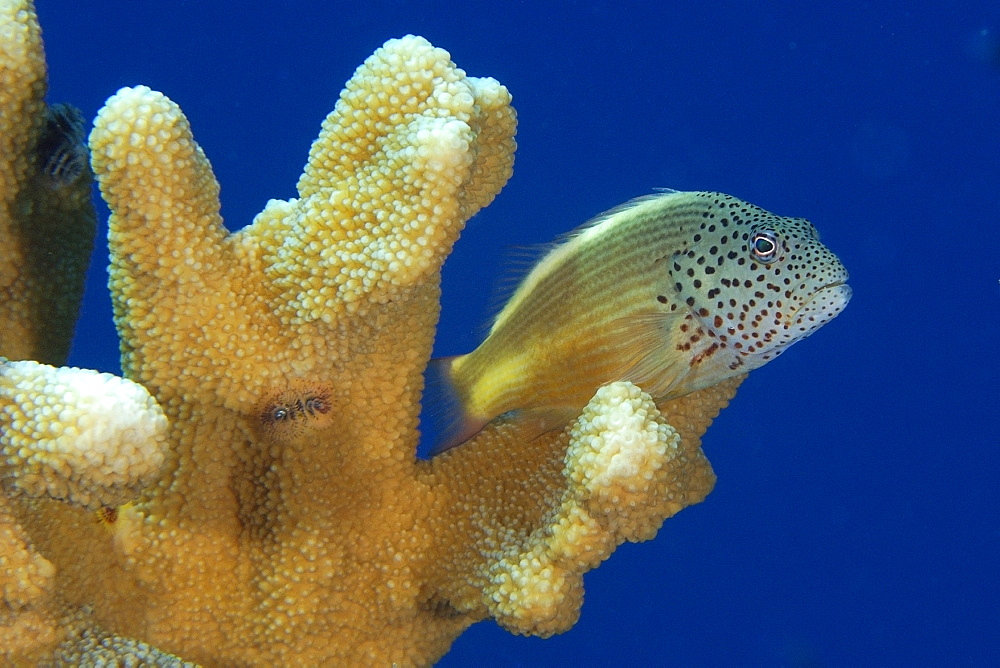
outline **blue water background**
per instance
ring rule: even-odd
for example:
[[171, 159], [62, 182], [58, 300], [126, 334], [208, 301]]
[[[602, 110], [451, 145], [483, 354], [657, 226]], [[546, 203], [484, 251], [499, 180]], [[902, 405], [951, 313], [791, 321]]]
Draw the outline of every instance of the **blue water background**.
[[[749, 379], [703, 440], [719, 480], [709, 499], [667, 521], [654, 542], [624, 546], [587, 577], [582, 619], [570, 632], [548, 640], [512, 636], [486, 621], [461, 636], [441, 666], [690, 665], [985, 665], [1000, 661], [1000, 512], [998, 402], [1000, 150], [1000, 6], [995, 2], [479, 2], [78, 2], [41, 0], [39, 8], [50, 65], [51, 100], [73, 102], [92, 118], [106, 97], [123, 85], [146, 84], [181, 104], [222, 185], [223, 213], [231, 230], [243, 226], [272, 198], [292, 198], [310, 144], [352, 70], [389, 37], [423, 34], [471, 74], [496, 77], [511, 89], [520, 119], [515, 176], [494, 203], [471, 221], [445, 268], [443, 313], [436, 354], [457, 354], [475, 348], [504, 268], [503, 247], [545, 242], [614, 204], [661, 187], [722, 190], [781, 214], [809, 217], [850, 270], [854, 300], [839, 318]], [[98, 247], [71, 363], [117, 372], [117, 346], [105, 284], [106, 247]]]

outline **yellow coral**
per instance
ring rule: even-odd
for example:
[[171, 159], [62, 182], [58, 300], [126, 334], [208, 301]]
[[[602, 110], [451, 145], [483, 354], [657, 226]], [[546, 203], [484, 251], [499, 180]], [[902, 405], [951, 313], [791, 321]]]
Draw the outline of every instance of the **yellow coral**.
[[35, 497], [50, 497], [95, 510], [103, 506], [116, 507], [132, 498], [157, 475], [164, 459], [166, 420], [160, 408], [141, 385], [110, 375], [83, 369], [47, 366], [30, 361], [6, 362], [0, 361], [0, 473], [9, 492]]
[[9, 655], [27, 659], [40, 657], [39, 651], [57, 643], [72, 611], [62, 605], [53, 564], [38, 552], [23, 524], [32, 519], [34, 499], [57, 499], [85, 509], [111, 509], [129, 499], [154, 478], [164, 460], [166, 420], [158, 405], [141, 385], [107, 374], [72, 368], [58, 368], [29, 361], [0, 361], [0, 480], [4, 494], [0, 499], [0, 645]]
[[111, 283], [125, 371], [158, 398], [170, 423], [163, 474], [127, 506], [97, 522], [91, 513], [55, 500], [16, 501], [18, 518], [47, 562], [47, 608], [36, 608], [40, 620], [63, 625], [62, 634], [19, 635], [8, 656], [22, 658], [61, 639], [57, 657], [91, 657], [96, 637], [134, 658], [154, 647], [204, 664], [428, 664], [444, 653], [463, 628], [491, 615], [514, 632], [548, 634], [568, 629], [579, 615], [583, 573], [605, 559], [621, 541], [649, 539], [664, 518], [703, 498], [715, 481], [697, 439], [739, 384], [737, 379], [656, 408], [640, 390], [624, 382], [601, 390], [572, 428], [530, 440], [512, 423], [496, 422], [464, 446], [426, 463], [415, 458], [419, 401], [438, 312], [439, 269], [467, 219], [494, 197], [512, 172], [515, 118], [506, 89], [494, 80], [467, 77], [442, 50], [412, 36], [386, 43], [354, 75], [311, 151], [296, 200], [271, 201], [251, 226], [231, 235], [221, 226], [218, 185], [180, 110], [163, 95], [142, 87], [120, 90], [100, 112], [91, 139], [94, 168], [110, 209]]
[[[688, 483], [676, 474], [691, 464], [680, 448], [680, 435], [663, 420], [649, 396], [630, 383], [620, 382], [601, 388], [572, 427], [562, 476], [567, 483], [559, 503], [527, 542], [490, 563], [485, 598], [492, 616], [511, 630], [545, 635], [564, 630], [575, 621], [576, 609], [563, 610], [567, 596], [577, 602], [582, 594], [578, 574], [596, 566], [624, 540], [646, 540], [654, 536], [663, 519], [677, 512], [691, 500], [672, 498]], [[701, 471], [703, 488], [698, 490], [699, 499], [711, 488], [712, 478], [710, 470]], [[567, 621], [565, 611], [573, 617]]]
[[700, 435], [733, 394], [743, 377], [671, 401], [657, 409], [647, 395], [629, 383], [614, 383], [600, 390], [578, 420], [565, 431], [527, 441], [520, 438], [516, 424], [494, 423], [471, 442], [431, 460], [440, 515], [429, 520], [450, 550], [438, 555], [441, 570], [433, 581], [439, 596], [457, 611], [476, 618], [490, 616], [512, 632], [545, 636], [568, 630], [577, 620], [583, 593], [582, 574], [605, 560], [621, 542], [651, 539], [664, 519], [705, 498], [716, 478], [699, 446]]

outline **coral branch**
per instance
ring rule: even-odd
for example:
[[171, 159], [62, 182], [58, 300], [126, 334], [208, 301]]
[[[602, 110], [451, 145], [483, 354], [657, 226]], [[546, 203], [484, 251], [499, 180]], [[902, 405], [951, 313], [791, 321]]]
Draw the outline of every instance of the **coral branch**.
[[0, 455], [3, 459], [0, 477], [8, 494], [59, 499], [92, 510], [105, 506], [115, 507], [129, 501], [156, 476], [163, 462], [166, 448], [166, 420], [159, 406], [141, 386], [115, 376], [82, 369], [48, 366], [29, 361], [7, 362], [0, 361]]

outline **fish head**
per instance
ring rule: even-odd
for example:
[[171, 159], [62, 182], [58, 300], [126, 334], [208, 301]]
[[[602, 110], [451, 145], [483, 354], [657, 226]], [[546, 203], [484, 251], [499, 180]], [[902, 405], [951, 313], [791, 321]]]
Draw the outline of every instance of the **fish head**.
[[[821, 243], [815, 227], [806, 219], [781, 217], [736, 198], [716, 193], [704, 193], [707, 206], [700, 225], [693, 229], [690, 245], [674, 254], [671, 265], [673, 287], [695, 321], [698, 343], [692, 346], [692, 367], [714, 357], [708, 367], [732, 375], [758, 368], [776, 357], [792, 344], [808, 336], [839, 314], [851, 298], [847, 271], [836, 255]], [[705, 386], [722, 378], [697, 383]]]

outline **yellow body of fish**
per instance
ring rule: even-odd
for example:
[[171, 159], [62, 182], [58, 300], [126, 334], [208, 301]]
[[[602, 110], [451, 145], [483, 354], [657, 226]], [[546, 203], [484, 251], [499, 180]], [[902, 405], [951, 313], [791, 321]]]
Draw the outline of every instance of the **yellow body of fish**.
[[672, 191], [632, 201], [595, 219], [548, 253], [525, 278], [497, 318], [486, 340], [472, 354], [441, 360], [443, 377], [460, 408], [460, 427], [441, 450], [456, 445], [499, 415], [514, 411], [533, 418], [544, 429], [560, 427], [577, 414], [601, 385], [618, 380], [631, 380], [659, 402], [711, 385], [761, 366], [839, 314], [851, 296], [846, 270], [834, 254], [820, 243], [814, 227], [805, 219], [780, 217], [741, 200], [721, 193]]

